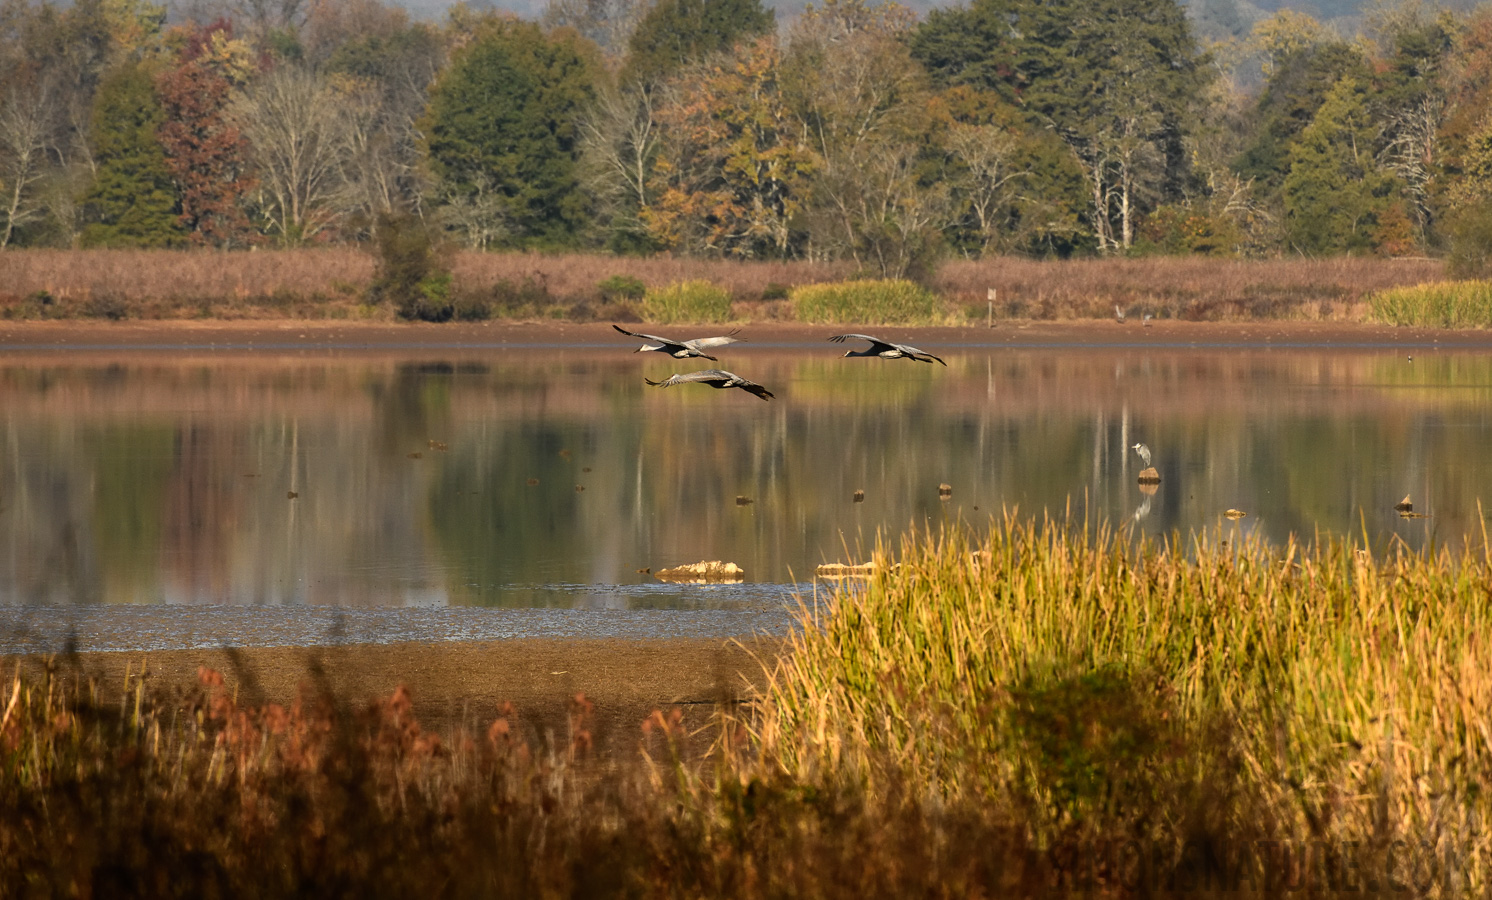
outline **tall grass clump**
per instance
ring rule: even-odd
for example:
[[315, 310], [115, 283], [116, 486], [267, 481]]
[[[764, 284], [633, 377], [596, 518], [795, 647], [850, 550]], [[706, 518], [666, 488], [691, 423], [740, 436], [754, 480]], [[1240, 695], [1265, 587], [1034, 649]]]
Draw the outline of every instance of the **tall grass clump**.
[[648, 290], [641, 301], [641, 314], [645, 321], [661, 324], [686, 323], [710, 324], [728, 322], [731, 316], [731, 293], [707, 280], [687, 280]]
[[1390, 289], [1375, 293], [1369, 297], [1370, 314], [1374, 320], [1392, 325], [1449, 328], [1492, 328], [1492, 281], [1442, 281]]
[[816, 324], [931, 324], [936, 321], [939, 308], [938, 298], [929, 290], [909, 280], [857, 280], [839, 282], [802, 285], [791, 290], [789, 300], [795, 316], [800, 322]]
[[1199, 538], [1158, 543], [1109, 530], [1006, 516], [979, 537], [957, 529], [903, 539], [898, 559], [879, 551], [877, 573], [863, 589], [843, 589], [793, 637], [762, 703], [761, 755], [791, 777], [818, 783], [847, 780], [875, 792], [890, 784], [942, 805], [975, 803], [1016, 812], [1039, 844], [1119, 834], [1159, 847], [1186, 829], [1237, 844], [1265, 834], [1363, 847], [1381, 863], [1395, 840], [1453, 855], [1467, 877], [1485, 885], [1492, 846], [1479, 823], [1492, 814], [1492, 796], [1482, 787], [1492, 768], [1492, 676], [1485, 633], [1492, 622], [1492, 567], [1485, 552], [1374, 555], [1345, 541], [1322, 539], [1311, 549]]

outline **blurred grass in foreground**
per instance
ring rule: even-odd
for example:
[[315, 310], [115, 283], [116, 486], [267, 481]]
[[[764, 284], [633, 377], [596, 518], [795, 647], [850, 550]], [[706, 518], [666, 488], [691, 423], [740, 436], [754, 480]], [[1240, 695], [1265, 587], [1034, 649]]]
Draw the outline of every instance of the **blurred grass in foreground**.
[[9, 681], [0, 704], [0, 894], [476, 896], [1067, 896], [1078, 891], [1118, 896], [1375, 892], [1398, 896], [1482, 894], [1487, 886], [1486, 800], [1492, 679], [1481, 646], [1492, 595], [1487, 552], [1370, 555], [1345, 541], [1321, 539], [1313, 550], [1197, 539], [1159, 544], [1100, 528], [1006, 517], [979, 534], [961, 529], [906, 537], [868, 585], [850, 586], [797, 637], [750, 714], [716, 712], [711, 752], [690, 755], [680, 714], [660, 711], [642, 725], [636, 757], [594, 756], [582, 697], [552, 738], [525, 737], [512, 710], [502, 710], [482, 734], [430, 735], [417, 725], [406, 693], [360, 711], [310, 693], [291, 708], [239, 706], [209, 670], [188, 696], [154, 696], [137, 677], [118, 701], [64, 674]]

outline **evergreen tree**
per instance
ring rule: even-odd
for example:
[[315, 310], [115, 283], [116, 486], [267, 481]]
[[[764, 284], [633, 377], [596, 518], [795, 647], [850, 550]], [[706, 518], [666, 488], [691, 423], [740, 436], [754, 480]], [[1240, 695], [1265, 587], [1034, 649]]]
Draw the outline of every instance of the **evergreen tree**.
[[81, 232], [84, 246], [170, 247], [183, 243], [186, 235], [179, 222], [180, 209], [167, 159], [157, 134], [166, 117], [154, 89], [156, 74], [150, 65], [139, 62], [123, 65], [104, 80], [96, 97], [92, 121], [97, 176], [83, 200], [88, 223]]
[[1241, 177], [1253, 180], [1266, 197], [1276, 197], [1288, 170], [1291, 147], [1304, 129], [1311, 123], [1329, 90], [1345, 76], [1365, 84], [1369, 75], [1367, 63], [1358, 48], [1341, 41], [1318, 46], [1308, 46], [1288, 53], [1275, 62], [1266, 88], [1250, 115], [1248, 126], [1255, 136], [1233, 165]]
[[1373, 122], [1369, 119], [1364, 86], [1350, 77], [1339, 80], [1327, 94], [1314, 118], [1291, 149], [1289, 171], [1283, 183], [1286, 235], [1295, 250], [1307, 253], [1333, 253], [1369, 250], [1375, 245], [1374, 232], [1381, 215], [1394, 204], [1396, 184], [1393, 176], [1380, 170], [1372, 155]]
[[758, 0], [658, 0], [638, 24], [629, 41], [629, 56], [622, 74], [623, 83], [651, 85], [677, 72], [684, 64], [701, 58], [710, 53], [728, 50], [740, 41], [769, 33], [775, 27], [775, 14]]
[[1147, 205], [1180, 192], [1188, 165], [1183, 143], [1194, 122], [1208, 75], [1182, 8], [1173, 0], [976, 0], [970, 8], [931, 15], [911, 40], [914, 53], [942, 84], [968, 84], [994, 91], [1017, 106], [1032, 124], [1055, 131], [1085, 170], [1091, 199], [1090, 225], [1100, 249], [1129, 248], [1135, 220]]
[[432, 90], [423, 128], [429, 163], [448, 197], [472, 199], [490, 189], [499, 192], [504, 216], [518, 234], [540, 243], [574, 245], [587, 222], [588, 200], [577, 179], [578, 119], [595, 95], [600, 69], [592, 47], [570, 32], [546, 36], [536, 24], [514, 20], [493, 20], [479, 27], [473, 41], [459, 51]]

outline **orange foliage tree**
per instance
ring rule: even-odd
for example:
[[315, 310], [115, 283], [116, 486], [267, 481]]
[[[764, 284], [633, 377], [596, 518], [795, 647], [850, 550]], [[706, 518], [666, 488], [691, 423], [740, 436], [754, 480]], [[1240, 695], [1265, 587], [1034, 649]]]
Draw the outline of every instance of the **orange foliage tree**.
[[691, 66], [666, 85], [656, 114], [665, 140], [653, 173], [653, 203], [639, 216], [653, 241], [665, 248], [742, 258], [781, 257], [792, 255], [792, 219], [802, 208], [808, 179], [817, 163], [784, 99], [779, 80], [780, 50], [770, 35], [737, 47], [733, 53]]
[[170, 170], [181, 194], [181, 221], [197, 245], [234, 246], [252, 242], [252, 230], [240, 202], [253, 183], [248, 171], [245, 139], [225, 114], [234, 88], [247, 82], [254, 69], [247, 45], [231, 38], [231, 26], [222, 20], [185, 36], [176, 66], [162, 72], [157, 81], [157, 89], [167, 118], [159, 133]]

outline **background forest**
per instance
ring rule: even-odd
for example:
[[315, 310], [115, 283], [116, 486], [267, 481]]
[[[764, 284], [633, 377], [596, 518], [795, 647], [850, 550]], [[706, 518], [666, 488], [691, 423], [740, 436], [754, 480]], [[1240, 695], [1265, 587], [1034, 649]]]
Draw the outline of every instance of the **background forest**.
[[847, 263], [871, 277], [920, 277], [942, 258], [1167, 254], [1236, 257], [1356, 255], [1446, 256], [1462, 274], [1487, 270], [1492, 238], [1492, 5], [1450, 11], [1407, 0], [1325, 23], [1303, 13], [1205, 1], [1189, 12], [1173, 0], [981, 0], [920, 15], [895, 3], [831, 0], [782, 22], [757, 0], [551, 0], [535, 20], [457, 4], [435, 25], [375, 0], [251, 0], [172, 11], [142, 0], [80, 0], [70, 5], [7, 0], [0, 4], [0, 247], [273, 247], [382, 241], [386, 260], [409, 241], [469, 247]]

